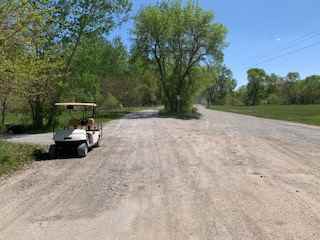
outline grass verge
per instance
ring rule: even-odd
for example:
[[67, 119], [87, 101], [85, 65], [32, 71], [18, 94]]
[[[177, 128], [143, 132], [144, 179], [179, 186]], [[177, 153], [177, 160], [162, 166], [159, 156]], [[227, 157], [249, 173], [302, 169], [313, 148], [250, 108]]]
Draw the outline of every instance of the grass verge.
[[257, 106], [213, 106], [209, 108], [215, 110], [237, 113], [254, 116], [258, 117], [282, 120], [301, 123], [320, 126], [320, 105], [261, 105]]
[[36, 154], [40, 151], [42, 151], [41, 147], [40, 147], [36, 145], [11, 143], [3, 141], [0, 141], [0, 176], [11, 173], [12, 172], [21, 169], [22, 167], [36, 159]]

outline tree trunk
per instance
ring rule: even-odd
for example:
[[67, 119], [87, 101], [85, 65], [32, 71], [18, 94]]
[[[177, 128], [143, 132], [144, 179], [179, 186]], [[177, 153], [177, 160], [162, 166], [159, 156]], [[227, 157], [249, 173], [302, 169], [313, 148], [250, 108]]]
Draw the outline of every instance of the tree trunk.
[[35, 101], [32, 101], [30, 102], [32, 111], [33, 119], [33, 128], [37, 130], [42, 129], [43, 129], [44, 123], [43, 107], [41, 101], [39, 97], [37, 97]]
[[58, 102], [60, 98], [60, 94], [56, 92], [55, 97], [52, 98], [50, 105], [49, 112], [48, 116], [47, 127], [53, 127], [55, 125], [56, 119], [57, 109], [55, 105], [55, 103], [57, 103]]
[[7, 99], [4, 99], [1, 104], [1, 124], [0, 129], [4, 127], [5, 125], [6, 110], [7, 106]]

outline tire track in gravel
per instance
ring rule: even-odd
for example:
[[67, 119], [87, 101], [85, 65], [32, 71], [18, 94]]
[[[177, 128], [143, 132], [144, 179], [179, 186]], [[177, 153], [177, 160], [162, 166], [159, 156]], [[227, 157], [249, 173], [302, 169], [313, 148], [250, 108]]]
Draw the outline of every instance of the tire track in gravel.
[[[192, 144], [184, 138], [176, 136], [181, 136], [182, 134], [167, 129], [167, 133], [175, 142], [177, 146], [181, 146], [181, 141], [185, 146], [175, 150], [176, 158], [179, 159], [181, 173], [184, 173], [186, 179], [191, 179], [190, 184], [190, 192], [195, 193], [193, 196], [193, 204], [195, 202], [194, 215], [198, 215], [200, 210], [200, 215], [197, 219], [200, 224], [199, 228], [206, 226], [206, 229], [201, 232], [206, 234], [200, 234], [200, 239], [208, 239], [217, 238], [221, 229], [217, 230], [216, 225], [223, 226], [221, 225], [230, 226], [234, 225], [228, 223], [225, 217], [217, 207], [217, 202], [213, 200], [211, 194], [205, 189], [201, 189], [199, 181], [195, 181], [199, 178], [200, 172], [210, 170], [206, 177], [210, 176], [212, 181], [208, 180], [212, 185], [211, 188], [215, 189], [215, 193], [220, 193], [221, 189], [216, 171], [213, 171], [208, 165], [204, 163], [202, 157], [197, 155], [195, 147], [199, 145], [195, 142]], [[224, 205], [226, 209], [233, 206], [239, 213], [237, 218], [244, 220], [247, 224], [242, 228], [246, 229], [246, 226], [250, 226], [250, 232], [244, 233], [244, 238], [251, 238], [255, 236], [261, 239], [268, 239], [263, 231], [245, 212], [236, 201], [232, 201], [234, 196], [225, 199], [230, 203]], [[235, 229], [227, 226], [227, 236], [225, 231], [223, 231], [223, 239], [234, 239], [239, 238], [239, 231], [235, 231]], [[197, 164], [188, 164], [193, 168], [192, 172], [185, 162], [185, 160], [194, 161], [195, 158], [200, 162]], [[198, 178], [194, 173], [194, 165], [196, 167]], [[230, 159], [227, 155], [225, 157], [226, 162]], [[209, 216], [214, 216], [217, 218], [212, 220]], [[219, 224], [215, 223], [218, 218]], [[184, 151], [186, 152], [182, 155], [180, 154]], [[215, 231], [211, 231], [213, 227]]]

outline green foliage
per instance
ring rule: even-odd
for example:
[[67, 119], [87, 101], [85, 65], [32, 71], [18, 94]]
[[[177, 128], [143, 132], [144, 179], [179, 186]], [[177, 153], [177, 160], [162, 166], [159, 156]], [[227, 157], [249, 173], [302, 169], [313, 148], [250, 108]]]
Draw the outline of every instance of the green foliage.
[[266, 89], [265, 88], [265, 83], [267, 79], [267, 76], [264, 70], [255, 68], [256, 69], [251, 69], [247, 71], [248, 76], [247, 95], [247, 105], [258, 105], [264, 97]]
[[240, 88], [233, 95], [244, 104], [248, 105], [267, 104], [315, 104], [320, 103], [320, 76], [316, 75], [311, 76], [301, 79], [299, 73], [295, 72], [289, 72], [284, 78], [273, 73], [268, 75], [261, 69], [252, 69], [248, 71], [248, 79], [249, 81], [247, 85]]
[[109, 94], [102, 99], [104, 100], [102, 100], [100, 105], [102, 109], [113, 110], [117, 109], [121, 109], [121, 104], [114, 96], [109, 93]]
[[218, 65], [213, 68], [210, 72], [211, 77], [210, 86], [207, 88], [205, 93], [207, 101], [207, 105], [222, 105], [227, 103], [227, 101], [229, 102], [233, 102], [232, 96], [234, 90], [236, 86], [236, 81], [233, 77], [231, 70], [229, 69], [225, 66], [220, 66]]
[[296, 84], [296, 88], [298, 93], [298, 101], [303, 104], [319, 104], [320, 102], [320, 76], [318, 75], [308, 76], [304, 81], [301, 81]]
[[[20, 0], [14, 1], [5, 0], [0, 3], [0, 106], [1, 113], [0, 118], [0, 128], [4, 128], [6, 111], [31, 112], [33, 129], [43, 129], [53, 124], [55, 115], [54, 102], [66, 100], [95, 101], [104, 102], [103, 96], [109, 96], [111, 91], [103, 89], [104, 80], [113, 73], [115, 81], [118, 81], [119, 69], [123, 67], [123, 62], [128, 63], [127, 54], [122, 62], [115, 60], [114, 56], [120, 56], [123, 52], [118, 52], [122, 46], [113, 45], [105, 40], [105, 36], [116, 26], [126, 19], [131, 4], [128, 0], [104, 1], [100, 0], [88, 1], [77, 0], [67, 1], [62, 0], [54, 1], [39, 0], [31, 1]], [[122, 76], [126, 75], [122, 69]]]
[[146, 7], [136, 16], [136, 27], [134, 31], [136, 38], [135, 46], [129, 52], [120, 39], [106, 40], [113, 28], [127, 19], [131, 4], [128, 0], [105, 1], [101, 0], [84, 1], [80, 0], [59, 0], [55, 1], [39, 0], [30, 1], [22, 0], [11, 1], [5, 0], [0, 2], [0, 128], [4, 129], [5, 124], [23, 121], [25, 125], [32, 126], [32, 130], [48, 130], [59, 120], [68, 120], [53, 106], [56, 101], [73, 101], [96, 102], [105, 110], [124, 108], [128, 107], [157, 105], [162, 101], [168, 111], [190, 112], [197, 92], [204, 91], [213, 80], [204, 64], [212, 66], [223, 59], [222, 49], [225, 45], [224, 41], [226, 30], [222, 25], [214, 22], [213, 14], [203, 10], [191, 3], [183, 4], [179, 1], [163, 2], [158, 5]]
[[207, 61], [211, 62], [216, 61], [221, 61], [223, 57], [222, 50], [225, 45], [224, 42], [226, 31], [225, 26], [213, 22], [213, 14], [203, 10], [196, 5], [190, 2], [184, 5], [179, 1], [164, 1], [157, 5], [146, 7], [139, 13], [135, 19], [135, 31], [134, 29], [136, 49], [141, 56], [156, 67], [158, 71], [162, 94], [162, 100], [168, 112], [182, 112], [191, 110], [193, 97], [197, 90], [197, 78], [193, 77], [198, 74], [196, 69], [200, 66], [201, 62]]

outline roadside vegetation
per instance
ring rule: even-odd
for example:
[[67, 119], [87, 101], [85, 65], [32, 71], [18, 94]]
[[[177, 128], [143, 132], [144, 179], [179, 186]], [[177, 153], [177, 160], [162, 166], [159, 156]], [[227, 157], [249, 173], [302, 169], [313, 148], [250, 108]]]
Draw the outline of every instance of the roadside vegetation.
[[142, 8], [134, 18], [134, 27], [132, 33], [133, 44], [128, 48], [119, 37], [110, 38], [113, 30], [131, 17], [130, 13], [132, 4], [129, 0], [104, 1], [100, 0], [85, 1], [75, 0], [70, 1], [20, 0], [15, 1], [5, 0], [0, 2], [0, 129], [5, 130], [7, 124], [15, 124], [14, 116], [21, 116], [22, 122], [34, 131], [42, 131], [50, 128], [58, 122], [60, 112], [54, 106], [54, 102], [95, 102], [104, 111], [116, 111], [131, 107], [139, 107], [163, 105], [166, 112], [183, 114], [192, 112], [192, 106], [200, 92], [206, 88], [211, 80], [214, 69], [223, 68], [223, 52], [227, 30], [222, 24], [216, 22], [213, 13], [201, 9], [197, 4], [176, 0], [159, 2]]
[[[237, 88], [237, 83], [230, 69], [224, 63], [224, 49], [228, 45], [225, 40], [228, 30], [224, 25], [216, 21], [214, 12], [204, 10], [192, 1], [173, 0], [163, 1], [143, 7], [135, 16], [130, 15], [132, 4], [130, 0], [116, 0], [112, 1], [96, 0], [89, 1], [75, 0], [70, 1], [22, 0], [5, 0], [0, 3], [0, 131], [5, 131], [8, 125], [18, 124], [32, 132], [46, 131], [54, 126], [58, 127], [66, 118], [53, 104], [57, 102], [95, 102], [104, 113], [103, 120], [122, 115], [129, 108], [164, 105], [163, 114], [174, 116], [193, 115], [193, 103], [202, 103], [208, 106], [227, 105], [239, 106], [307, 104], [320, 104], [320, 76], [314, 75], [301, 79], [299, 73], [292, 72], [284, 76], [266, 73], [263, 69], [255, 68], [248, 70], [248, 84]], [[132, 43], [129, 47], [118, 37], [111, 38], [113, 30], [129, 19], [133, 19]]]
[[202, 103], [204, 103], [210, 108], [218, 110], [233, 112], [268, 118], [298, 122], [307, 124], [320, 125], [320, 75], [314, 75], [302, 79], [299, 73], [295, 72], [291, 72], [284, 76], [280, 76], [273, 73], [271, 74], [266, 73], [263, 69], [255, 68], [247, 70], [247, 77], [248, 83], [235, 90], [232, 81], [231, 73], [218, 73], [215, 81], [209, 88], [204, 91], [202, 99]]
[[313, 105], [269, 105], [247, 106], [233, 106], [229, 105], [219, 106], [211, 106], [210, 108], [215, 110], [231, 112], [259, 117], [289, 121], [307, 124], [320, 126], [320, 105], [315, 104]]
[[3, 141], [0, 141], [0, 176], [6, 174], [8, 174], [14, 171], [22, 168], [22, 167], [36, 159], [36, 157], [37, 153], [41, 151], [41, 147], [35, 145], [25, 144], [16, 144]]

